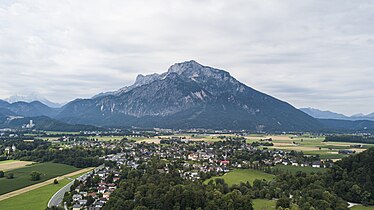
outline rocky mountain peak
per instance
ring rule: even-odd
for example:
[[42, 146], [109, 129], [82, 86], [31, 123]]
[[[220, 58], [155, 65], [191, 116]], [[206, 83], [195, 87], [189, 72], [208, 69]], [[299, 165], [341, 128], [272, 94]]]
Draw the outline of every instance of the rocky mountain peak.
[[160, 78], [160, 75], [156, 73], [153, 74], [145, 75], [140, 74], [138, 75], [134, 84], [134, 86], [139, 86], [150, 83]]
[[173, 72], [179, 74], [181, 74], [187, 71], [187, 72], [190, 71], [195, 72], [203, 68], [204, 68], [204, 66], [193, 60], [189, 60], [191, 61], [186, 61], [181, 63], [177, 63], [173, 65], [168, 69], [168, 73], [172, 73]]

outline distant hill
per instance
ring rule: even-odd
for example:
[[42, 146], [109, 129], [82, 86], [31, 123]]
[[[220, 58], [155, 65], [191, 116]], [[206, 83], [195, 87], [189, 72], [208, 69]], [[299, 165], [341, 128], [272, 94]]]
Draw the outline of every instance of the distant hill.
[[369, 115], [359, 114], [348, 116], [341, 114], [329, 111], [323, 111], [318, 109], [312, 108], [300, 108], [300, 110], [311, 116], [315, 118], [322, 119], [333, 119], [348, 120], [352, 121], [363, 120], [367, 120], [374, 121], [374, 113], [368, 114]]
[[5, 107], [9, 105], [9, 103], [3, 100], [0, 100], [0, 108], [1, 108]]
[[323, 126], [326, 131], [336, 131], [340, 132], [344, 131], [351, 132], [353, 131], [357, 132], [359, 131], [364, 132], [368, 132], [366, 131], [374, 132], [374, 121], [364, 120], [353, 121], [351, 120], [346, 120], [328, 119], [319, 119], [319, 121]]
[[[94, 126], [86, 125], [74, 125], [66, 123], [61, 122], [57, 120], [44, 116], [41, 116], [37, 117], [33, 117], [17, 118], [12, 120], [8, 120], [4, 122], [0, 122], [0, 128], [20, 128], [24, 125], [29, 123], [31, 119], [35, 125], [35, 129], [39, 130], [54, 131], [70, 131], [74, 132], [85, 131], [92, 131], [103, 130], [103, 128], [99, 128]], [[0, 113], [0, 120], [2, 115]]]
[[272, 131], [303, 131], [320, 129], [321, 125], [318, 121], [287, 103], [253, 89], [233, 78], [228, 72], [202, 65], [194, 61], [173, 64], [164, 74], [139, 75], [133, 86], [126, 87], [114, 92], [102, 93], [90, 99], [81, 99], [73, 101], [64, 106], [56, 118], [69, 123], [77, 123], [119, 127], [127, 126], [173, 128], [201, 128], [224, 129], [242, 129]]
[[43, 97], [42, 97], [35, 93], [31, 93], [33, 94], [25, 95], [14, 95], [7, 98], [4, 100], [10, 103], [22, 102], [26, 102], [29, 103], [34, 101], [38, 101], [52, 108], [58, 108], [62, 107], [62, 104], [56, 103], [49, 100]]
[[28, 103], [26, 102], [17, 102], [10, 104], [9, 105], [4, 108], [6, 108], [15, 113], [18, 115], [26, 117], [45, 116], [53, 117], [58, 114], [58, 110], [50, 107], [38, 101]]
[[66, 123], [50, 118], [54, 116], [58, 113], [58, 109], [51, 108], [47, 106], [40, 102], [35, 101], [30, 103], [24, 102], [20, 102], [10, 103], [0, 100], [0, 128], [20, 128], [24, 125], [29, 123], [30, 120], [33, 120], [36, 129], [40, 130], [59, 131], [85, 131], [102, 130], [102, 128], [97, 127], [89, 125], [78, 125]]

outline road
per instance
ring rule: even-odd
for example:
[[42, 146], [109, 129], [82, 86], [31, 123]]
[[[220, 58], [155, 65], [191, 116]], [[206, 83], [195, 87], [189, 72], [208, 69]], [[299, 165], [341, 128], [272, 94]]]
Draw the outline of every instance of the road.
[[[48, 203], [48, 207], [59, 206], [60, 206], [63, 200], [65, 193], [70, 191], [70, 187], [73, 185], [74, 181], [73, 179], [69, 184], [66, 185], [54, 194], [51, 198]], [[91, 173], [92, 169], [89, 172], [77, 178], [77, 180], [82, 181], [86, 179], [89, 175]], [[102, 165], [94, 169], [95, 173], [96, 172], [103, 168], [104, 166]]]
[[60, 180], [73, 176], [92, 170], [92, 168], [88, 169], [84, 169], [77, 171], [61, 176], [53, 178], [43, 182], [26, 187], [15, 191], [10, 192], [6, 194], [0, 195], [0, 201], [16, 196], [32, 190], [37, 189], [39, 188], [50, 184], [53, 183], [54, 179]]

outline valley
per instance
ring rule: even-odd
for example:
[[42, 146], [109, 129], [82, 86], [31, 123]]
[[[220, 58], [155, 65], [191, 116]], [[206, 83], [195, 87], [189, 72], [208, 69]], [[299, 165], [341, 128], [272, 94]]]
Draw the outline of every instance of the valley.
[[[20, 165], [18, 169], [5, 170], [5, 174], [14, 173], [14, 179], [0, 178], [3, 193], [10, 192], [31, 185], [30, 174], [33, 170], [42, 173], [42, 179], [36, 183], [80, 169], [72, 166], [86, 167], [91, 166], [97, 166], [104, 163], [107, 167], [97, 174], [104, 173], [103, 177], [96, 177], [93, 173], [89, 179], [101, 178], [105, 184], [119, 188], [119, 181], [111, 182], [106, 181], [109, 175], [119, 180], [118, 168], [123, 165], [127, 167], [126, 171], [137, 171], [142, 164], [148, 163], [142, 167], [152, 163], [155, 168], [160, 176], [172, 173], [172, 168], [178, 168], [181, 179], [189, 183], [202, 183], [203, 188], [218, 184], [222, 184], [232, 190], [237, 186], [247, 183], [254, 187], [260, 185], [266, 186], [285, 174], [312, 177], [316, 175], [324, 177], [331, 170], [336, 170], [333, 165], [340, 164], [340, 159], [352, 157], [372, 148], [374, 144], [367, 144], [348, 142], [334, 142], [326, 141], [326, 135], [308, 133], [270, 134], [233, 131], [229, 132], [221, 131], [201, 131], [157, 129], [141, 130], [89, 131], [81, 132], [21, 131], [7, 131], [8, 140], [5, 145], [11, 145], [16, 149], [5, 156], [8, 160], [0, 161], [0, 165], [40, 162], [30, 166]], [[19, 207], [24, 204], [23, 198], [39, 191], [45, 195], [36, 201], [35, 206], [43, 206], [61, 184], [53, 185], [49, 183], [31, 191], [26, 191], [15, 196], [0, 201], [0, 206], [19, 202]], [[267, 196], [254, 193], [253, 198], [253, 206], [257, 209], [271, 209], [275, 208], [278, 195], [271, 193]], [[83, 195], [87, 199], [92, 200], [95, 205], [103, 206], [112, 205], [112, 203], [103, 202], [98, 199], [104, 195], [96, 193], [89, 196]], [[103, 187], [91, 185], [86, 186], [87, 180], [77, 185], [91, 193], [99, 190]], [[116, 191], [107, 189], [105, 196], [117, 196]], [[18, 148], [30, 148], [31, 153], [20, 152]], [[65, 199], [69, 200], [77, 194], [72, 191]], [[67, 184], [65, 179], [58, 178], [58, 183]], [[68, 206], [73, 207], [77, 202], [69, 201]], [[85, 155], [74, 156], [85, 151], [91, 151]], [[22, 159], [33, 162], [18, 161], [13, 159]], [[51, 163], [47, 161], [59, 162], [67, 165]], [[86, 157], [93, 161], [84, 163]], [[70, 156], [80, 157], [72, 160]], [[81, 208], [88, 204], [81, 203]], [[44, 158], [39, 154], [44, 154]]]

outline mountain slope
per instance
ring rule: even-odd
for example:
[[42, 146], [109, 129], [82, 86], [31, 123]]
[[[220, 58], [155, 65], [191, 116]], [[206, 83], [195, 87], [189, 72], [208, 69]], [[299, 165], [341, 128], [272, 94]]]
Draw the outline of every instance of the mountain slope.
[[[76, 132], [83, 131], [92, 131], [103, 130], [102, 128], [94, 127], [96, 126], [84, 125], [74, 125], [62, 122], [59, 121], [45, 116], [37, 116], [39, 117], [34, 117], [16, 118], [11, 120], [7, 119], [3, 121], [0, 120], [0, 128], [20, 128], [24, 125], [29, 123], [31, 119], [35, 125], [35, 129], [39, 130], [52, 131], [72, 131]], [[0, 112], [0, 119], [2, 119], [2, 116]]]
[[201, 65], [194, 61], [189, 61], [172, 65], [168, 71], [160, 75], [156, 74], [138, 77], [134, 85], [109, 93], [102, 94], [90, 99], [72, 101], [63, 107], [57, 118], [70, 123], [79, 123], [119, 127], [124, 126], [178, 128], [202, 128], [225, 129], [242, 129], [276, 131], [315, 130], [322, 127], [318, 121], [287, 103], [257, 91], [241, 83], [231, 76], [228, 72]]
[[351, 120], [328, 119], [319, 119], [318, 121], [323, 125], [326, 131], [336, 131], [343, 132], [341, 131], [349, 132], [353, 131], [357, 132], [361, 132], [374, 131], [374, 121], [364, 120], [359, 120], [355, 121]]
[[328, 119], [347, 120], [354, 121], [363, 120], [367, 120], [374, 121], [374, 113], [373, 113], [366, 115], [362, 114], [358, 114], [350, 116], [348, 116], [341, 114], [329, 111], [322, 111], [318, 109], [310, 108], [300, 108], [300, 110], [311, 116], [315, 118], [322, 119]]
[[22, 116], [26, 117], [43, 116], [47, 116], [52, 117], [56, 115], [57, 113], [57, 109], [55, 109], [51, 108], [44, 104], [38, 101], [35, 101], [30, 103], [24, 102], [17, 102], [10, 104], [9, 105], [4, 108], [6, 108], [15, 113]]
[[6, 107], [10, 104], [9, 103], [3, 100], [0, 100], [0, 108]]
[[4, 100], [10, 103], [22, 102], [26, 102], [29, 103], [35, 101], [39, 101], [44, 104], [50, 107], [55, 108], [59, 108], [63, 105], [56, 103], [52, 102], [45, 98], [40, 96], [39, 95], [35, 93], [32, 93], [28, 95], [14, 95], [7, 98]]
[[300, 110], [311, 116], [315, 118], [324, 119], [348, 119], [348, 116], [346, 116], [342, 114], [335, 113], [330, 111], [323, 111], [318, 109], [310, 108], [300, 108]]

